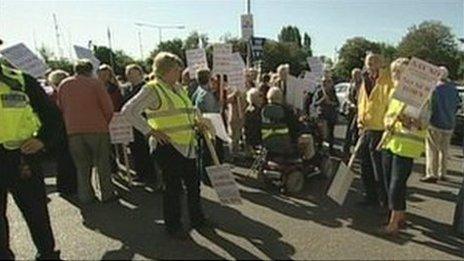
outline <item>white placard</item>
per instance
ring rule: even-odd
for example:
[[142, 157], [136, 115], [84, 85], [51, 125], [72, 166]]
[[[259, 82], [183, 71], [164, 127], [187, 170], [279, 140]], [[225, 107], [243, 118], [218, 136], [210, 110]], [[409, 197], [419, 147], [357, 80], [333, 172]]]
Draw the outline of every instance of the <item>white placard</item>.
[[228, 80], [228, 84], [229, 88], [230, 88], [244, 92], [246, 91], [246, 75], [245, 69], [246, 67], [244, 62], [240, 54], [241, 53], [236, 52], [232, 54], [232, 60], [231, 67], [228, 73], [227, 74]]
[[230, 71], [232, 62], [232, 44], [215, 44], [213, 47], [213, 72], [216, 74], [226, 74]]
[[113, 144], [129, 144], [129, 143], [134, 141], [133, 128], [132, 126], [121, 113], [114, 113], [111, 121], [109, 125], [109, 129], [111, 142]]
[[98, 69], [101, 63], [94, 55], [93, 53], [90, 49], [83, 47], [75, 45], [74, 46], [75, 53], [78, 59], [86, 59], [90, 60], [94, 68], [94, 71], [95, 73]]
[[224, 165], [205, 167], [208, 175], [221, 203], [224, 204], [237, 205], [242, 204], [240, 193], [236, 182], [234, 178], [231, 170], [231, 166], [223, 164]]
[[348, 167], [344, 162], [340, 162], [339, 167], [329, 188], [327, 194], [327, 196], [334, 200], [334, 201], [340, 205], [343, 205], [349, 190], [354, 179], [354, 174]]
[[231, 139], [227, 133], [221, 114], [217, 113], [206, 113], [202, 114], [202, 117], [209, 119], [212, 123], [215, 129], [215, 133], [217, 137], [226, 142], [231, 143]]
[[44, 76], [48, 69], [47, 65], [24, 44], [22, 43], [17, 44], [2, 50], [0, 52], [3, 56], [9, 62], [15, 67], [20, 70], [36, 78]]
[[431, 93], [435, 88], [441, 76], [441, 70], [436, 66], [414, 57], [410, 61], [404, 72], [402, 75], [399, 85], [394, 90], [393, 97], [403, 102], [408, 105], [418, 108], [422, 108], [424, 104], [425, 104]]
[[201, 48], [196, 49], [186, 50], [186, 55], [187, 63], [189, 70], [190, 78], [192, 79], [196, 78], [196, 71], [199, 69], [208, 68], [208, 65], [205, 50]]
[[243, 14], [245, 15], [241, 15], [241, 27], [242, 39], [248, 41], [252, 38], [254, 34], [253, 30], [253, 16], [250, 14]]
[[318, 78], [314, 73], [310, 72], [305, 72], [305, 74], [303, 80], [303, 85], [310, 93], [314, 93], [316, 90], [317, 85], [319, 85], [321, 81], [321, 78]]
[[293, 76], [289, 75], [287, 78], [287, 80], [286, 103], [291, 105], [298, 109], [303, 110], [304, 106], [304, 102], [307, 91], [308, 93], [308, 88], [305, 87], [303, 79], [297, 78]]
[[322, 77], [324, 72], [324, 65], [320, 58], [318, 57], [308, 57], [307, 61], [312, 73], [318, 77]]

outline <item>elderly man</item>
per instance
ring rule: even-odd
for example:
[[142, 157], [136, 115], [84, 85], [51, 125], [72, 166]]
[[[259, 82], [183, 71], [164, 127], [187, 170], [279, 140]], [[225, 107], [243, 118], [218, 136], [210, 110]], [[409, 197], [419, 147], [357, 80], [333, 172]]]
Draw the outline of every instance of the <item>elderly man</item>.
[[[205, 124], [195, 120], [195, 109], [188, 96], [187, 92], [178, 82], [181, 77], [183, 64], [179, 57], [171, 53], [161, 52], [154, 59], [154, 74], [156, 78], [144, 86], [139, 93], [130, 100], [123, 108], [123, 113], [132, 125], [144, 135], [150, 138], [150, 145], [160, 166], [166, 186], [163, 197], [163, 208], [166, 230], [169, 235], [179, 239], [186, 239], [189, 235], [183, 228], [181, 221], [181, 198], [184, 183], [187, 190], [188, 208], [191, 226], [196, 229], [204, 227], [206, 223], [200, 200], [200, 187], [195, 158], [197, 157], [196, 152], [197, 143], [195, 137], [195, 128], [205, 129]], [[145, 111], [147, 118], [141, 116]]]
[[388, 105], [390, 93], [393, 87], [393, 83], [388, 68], [382, 69], [382, 65], [381, 56], [371, 53], [366, 56], [365, 63], [366, 68], [362, 75], [363, 80], [359, 92], [357, 121], [361, 136], [361, 143], [359, 151], [361, 162], [361, 171], [362, 179], [365, 190], [365, 199], [361, 203], [362, 205], [375, 206], [380, 203], [383, 207], [387, 205], [387, 199], [385, 189], [383, 182], [382, 159], [381, 154], [376, 148], [381, 139], [384, 129], [384, 120]]
[[455, 125], [455, 116], [459, 103], [459, 94], [454, 84], [447, 80], [448, 71], [445, 67], [441, 67], [443, 77], [434, 91], [431, 98], [431, 116], [427, 134], [426, 145], [426, 176], [421, 179], [422, 182], [435, 183], [437, 179], [446, 180], [447, 168], [448, 149]]
[[76, 62], [74, 69], [76, 75], [65, 80], [61, 83], [58, 95], [58, 104], [63, 114], [67, 131], [70, 151], [77, 169], [77, 190], [79, 200], [83, 203], [89, 203], [93, 201], [95, 197], [92, 191], [91, 177], [92, 175], [92, 167], [96, 166], [101, 193], [101, 201], [108, 201], [115, 198], [114, 189], [111, 179], [111, 169], [110, 158], [111, 146], [108, 126], [113, 114], [113, 107], [112, 102], [101, 81], [93, 77], [93, 65], [89, 60], [83, 59]]
[[282, 90], [284, 99], [284, 103], [286, 103], [287, 87], [287, 76], [288, 78], [290, 68], [288, 64], [282, 64], [277, 67], [277, 72], [278, 78], [276, 82], [276, 86], [280, 88]]

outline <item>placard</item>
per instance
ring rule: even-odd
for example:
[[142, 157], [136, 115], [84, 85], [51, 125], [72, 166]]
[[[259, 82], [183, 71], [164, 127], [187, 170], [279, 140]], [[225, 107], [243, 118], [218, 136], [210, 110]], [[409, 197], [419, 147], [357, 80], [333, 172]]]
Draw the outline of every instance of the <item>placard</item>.
[[308, 56], [307, 61], [312, 73], [317, 77], [322, 77], [324, 72], [324, 65], [320, 58], [318, 57], [309, 57]]
[[305, 87], [303, 79], [298, 78], [288, 74], [287, 79], [287, 88], [285, 100], [287, 104], [291, 105], [298, 109], [303, 110], [305, 97], [309, 89]]
[[211, 121], [215, 129], [215, 133], [217, 137], [226, 142], [231, 143], [231, 139], [227, 133], [221, 114], [217, 113], [204, 113], [203, 112], [202, 117], [207, 118]]
[[340, 165], [328, 190], [327, 195], [330, 198], [340, 205], [343, 205], [349, 190], [354, 179], [355, 175], [348, 167], [344, 162], [340, 162]]
[[205, 50], [201, 48], [196, 49], [186, 50], [186, 53], [187, 65], [189, 69], [189, 74], [191, 79], [197, 78], [196, 77], [196, 73], [198, 69], [208, 68], [208, 65]]
[[94, 55], [93, 53], [90, 49], [83, 47], [75, 45], [74, 46], [75, 53], [78, 59], [86, 59], [90, 60], [94, 68], [94, 71], [95, 73], [98, 69], [101, 63]]
[[15, 67], [20, 70], [36, 78], [44, 76], [48, 70], [48, 66], [23, 43], [17, 44], [2, 50], [0, 52], [3, 56], [9, 62]]
[[238, 187], [231, 170], [231, 165], [221, 164], [223, 165], [205, 167], [208, 175], [221, 203], [223, 204], [236, 205], [242, 204], [242, 202]]
[[129, 143], [134, 141], [133, 127], [132, 126], [121, 113], [114, 113], [111, 121], [109, 125], [109, 129], [111, 142], [113, 144], [129, 144]]
[[232, 54], [232, 60], [230, 69], [228, 73], [227, 74], [228, 80], [228, 84], [229, 88], [235, 89], [244, 92], [246, 91], [246, 74], [245, 69], [246, 67], [244, 62], [240, 54], [241, 53], [236, 52]]
[[213, 47], [213, 72], [216, 74], [226, 74], [230, 71], [232, 62], [232, 44], [215, 44]]
[[435, 88], [441, 77], [442, 72], [439, 67], [414, 57], [410, 61], [404, 72], [402, 74], [399, 85], [396, 87], [392, 97], [408, 105], [418, 108], [422, 108], [427, 101], [431, 93]]
[[244, 41], [249, 41], [253, 36], [254, 32], [253, 31], [253, 15], [249, 14], [243, 14], [245, 15], [241, 15], [241, 27], [242, 39], [246, 40]]

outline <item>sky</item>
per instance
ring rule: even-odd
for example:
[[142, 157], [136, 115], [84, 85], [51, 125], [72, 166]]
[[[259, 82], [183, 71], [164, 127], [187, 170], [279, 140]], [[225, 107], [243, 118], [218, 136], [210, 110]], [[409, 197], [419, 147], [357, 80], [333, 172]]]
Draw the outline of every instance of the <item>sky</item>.
[[[149, 52], [155, 48], [159, 40], [157, 28], [137, 27], [135, 23], [147, 23], [159, 25], [183, 25], [186, 29], [164, 29], [162, 35], [164, 41], [178, 37], [184, 39], [192, 30], [207, 34], [211, 42], [219, 42], [222, 35], [240, 36], [240, 15], [246, 13], [246, 0], [153, 0], [149, 1], [123, 0], [103, 1], [99, 0], [87, 1], [38, 1], [0, 0], [0, 37], [5, 43], [4, 47], [23, 42], [32, 49], [45, 45], [57, 55], [60, 54], [57, 43], [53, 18], [54, 13], [57, 19], [62, 53], [65, 57], [73, 57], [72, 45], [87, 46], [89, 40], [98, 45], [108, 45], [107, 28], [111, 31], [113, 49], [121, 49], [135, 58], [147, 58]], [[419, 24], [425, 20], [438, 20], [452, 28], [452, 32], [460, 38], [464, 38], [464, 0], [275, 0], [251, 0], [251, 11], [254, 17], [254, 36], [276, 39], [281, 27], [287, 25], [294, 25], [311, 36], [314, 54], [332, 57], [348, 38], [359, 36], [365, 37], [370, 40], [397, 44], [406, 33], [409, 27]]]

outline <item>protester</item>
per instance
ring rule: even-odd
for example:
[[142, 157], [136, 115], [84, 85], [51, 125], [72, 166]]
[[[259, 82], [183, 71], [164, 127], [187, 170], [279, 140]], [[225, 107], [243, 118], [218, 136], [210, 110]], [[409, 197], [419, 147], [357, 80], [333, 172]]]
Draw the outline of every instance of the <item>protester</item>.
[[116, 112], [120, 111], [121, 107], [122, 107], [123, 99], [118, 80], [117, 80], [113, 70], [109, 65], [104, 64], [99, 67], [98, 72], [98, 77], [105, 87], [112, 101], [113, 107]]
[[257, 70], [253, 68], [248, 68], [246, 72], [246, 86], [245, 86], [247, 90], [251, 88], [257, 87], [256, 86], [256, 82], [258, 74], [258, 72]]
[[[168, 234], [183, 240], [189, 236], [183, 228], [181, 221], [181, 206], [180, 197], [183, 191], [182, 180], [187, 190], [187, 197], [190, 223], [193, 228], [199, 229], [207, 225], [200, 202], [200, 191], [199, 176], [196, 170], [195, 158], [197, 157], [196, 152], [195, 125], [205, 131], [205, 124], [201, 121], [194, 121], [195, 116], [194, 108], [185, 90], [177, 85], [181, 75], [183, 63], [176, 55], [161, 51], [154, 59], [153, 68], [156, 79], [150, 82], [124, 106], [123, 113], [132, 125], [151, 140], [151, 146], [157, 156], [158, 161], [161, 168], [166, 187], [163, 196], [163, 210], [166, 229]], [[141, 114], [148, 111], [146, 120]]]
[[78, 198], [83, 203], [89, 203], [93, 201], [94, 197], [92, 190], [91, 178], [92, 174], [92, 167], [96, 166], [101, 196], [101, 201], [103, 202], [111, 200], [115, 198], [114, 190], [111, 178], [110, 154], [111, 148], [108, 126], [113, 114], [113, 106], [110, 98], [101, 81], [92, 77], [93, 68], [92, 64], [89, 60], [83, 59], [76, 62], [74, 66], [75, 76], [68, 78], [61, 83], [58, 98], [58, 104], [63, 114], [66, 126], [71, 154], [74, 160], [78, 173]]
[[0, 68], [0, 92], [1, 96], [0, 109], [1, 126], [0, 131], [0, 214], [0, 260], [13, 260], [15, 257], [9, 245], [9, 227], [7, 213], [7, 194], [11, 193], [28, 226], [32, 239], [37, 251], [36, 259], [52, 259], [59, 260], [60, 252], [55, 249], [55, 242], [50, 222], [44, 179], [40, 166], [44, 155], [59, 153], [59, 144], [63, 142], [62, 136], [63, 126], [62, 119], [58, 110], [54, 104], [48, 100], [44, 91], [37, 80], [30, 76], [19, 71], [8, 68], [2, 64]]
[[361, 138], [362, 139], [359, 150], [359, 156], [361, 160], [361, 174], [365, 192], [365, 199], [359, 204], [366, 205], [379, 205], [379, 201], [382, 206], [387, 206], [385, 187], [383, 183], [382, 164], [382, 157], [380, 152], [376, 150], [377, 145], [380, 141], [384, 130], [384, 118], [388, 107], [389, 95], [393, 85], [388, 68], [382, 69], [382, 65], [381, 56], [371, 53], [366, 56], [365, 63], [366, 68], [362, 74], [363, 81], [359, 92], [357, 122]]
[[277, 87], [278, 87], [282, 90], [284, 98], [284, 102], [286, 103], [287, 101], [286, 99], [287, 95], [287, 79], [290, 72], [290, 68], [288, 64], [282, 64], [277, 67], [277, 72], [278, 78], [277, 78], [275, 83]]
[[198, 84], [197, 79], [192, 76], [193, 77], [190, 77], [189, 70], [189, 68], [185, 68], [182, 74], [182, 84], [186, 89], [188, 93], [189, 98], [191, 98], [193, 94], [194, 94], [198, 87]]
[[[66, 134], [62, 137], [66, 137], [66, 141], [61, 144], [60, 153], [56, 154], [57, 168], [57, 174], [56, 178], [57, 186], [57, 190], [63, 195], [74, 195], [77, 191], [77, 171], [70, 153]], [[69, 77], [68, 73], [62, 70], [54, 70], [49, 74], [48, 79], [49, 84], [53, 87], [54, 91], [50, 97], [57, 106], [58, 98], [59, 87], [62, 81]]]
[[324, 130], [324, 138], [326, 142], [328, 142], [330, 150], [333, 151], [334, 140], [334, 136], [335, 126], [337, 122], [339, 102], [335, 92], [333, 82], [331, 78], [322, 78], [322, 86], [316, 91], [315, 98], [315, 104], [317, 111], [319, 119], [323, 122]]
[[261, 109], [264, 104], [264, 97], [265, 97], [261, 91], [255, 88], [252, 88], [246, 92], [247, 107], [245, 112], [244, 121], [244, 132], [246, 144], [250, 150], [251, 149], [260, 145], [262, 141], [261, 136]]
[[455, 126], [456, 113], [458, 109], [459, 101], [459, 94], [454, 84], [447, 80], [448, 74], [448, 70], [444, 67], [439, 67], [442, 71], [442, 79], [432, 94], [430, 106], [431, 108], [431, 114], [430, 123], [427, 131], [426, 148], [426, 176], [420, 179], [424, 182], [434, 183], [438, 180], [447, 180], [447, 166], [449, 146]]
[[264, 97], [268, 96], [267, 95], [267, 93], [271, 87], [270, 83], [271, 77], [269, 74], [264, 74], [261, 78], [261, 82], [259, 86], [259, 90], [263, 96]]
[[[412, 171], [414, 159], [419, 158], [425, 150], [426, 123], [421, 120], [406, 116], [403, 112], [404, 103], [392, 98], [389, 104], [387, 112], [385, 116], [386, 139], [383, 145], [383, 169], [386, 188], [388, 195], [388, 204], [391, 212], [388, 225], [383, 230], [384, 233], [391, 235], [397, 235], [400, 229], [405, 227], [406, 223], [406, 217], [405, 213], [406, 207], [407, 181]], [[407, 65], [409, 61], [405, 58], [399, 58], [392, 63], [391, 68], [394, 87], [398, 86], [401, 73]]]
[[356, 143], [358, 138], [357, 115], [357, 110], [359, 89], [361, 88], [362, 80], [362, 71], [358, 68], [353, 69], [351, 74], [352, 78], [351, 77], [350, 85], [348, 90], [347, 105], [346, 112], [348, 125], [346, 131], [345, 136], [344, 153], [348, 154], [352, 145]]
[[[129, 144], [129, 147], [131, 151], [131, 157], [133, 161], [135, 171], [137, 175], [135, 182], [154, 184], [157, 182], [158, 189], [161, 185], [161, 181], [157, 174], [154, 161], [150, 154], [150, 149], [148, 143], [148, 138], [135, 128], [133, 129], [134, 137], [134, 141]], [[130, 85], [130, 90], [124, 98], [124, 104], [138, 93], [146, 83], [143, 70], [138, 64], [131, 64], [125, 67], [125, 75]]]

